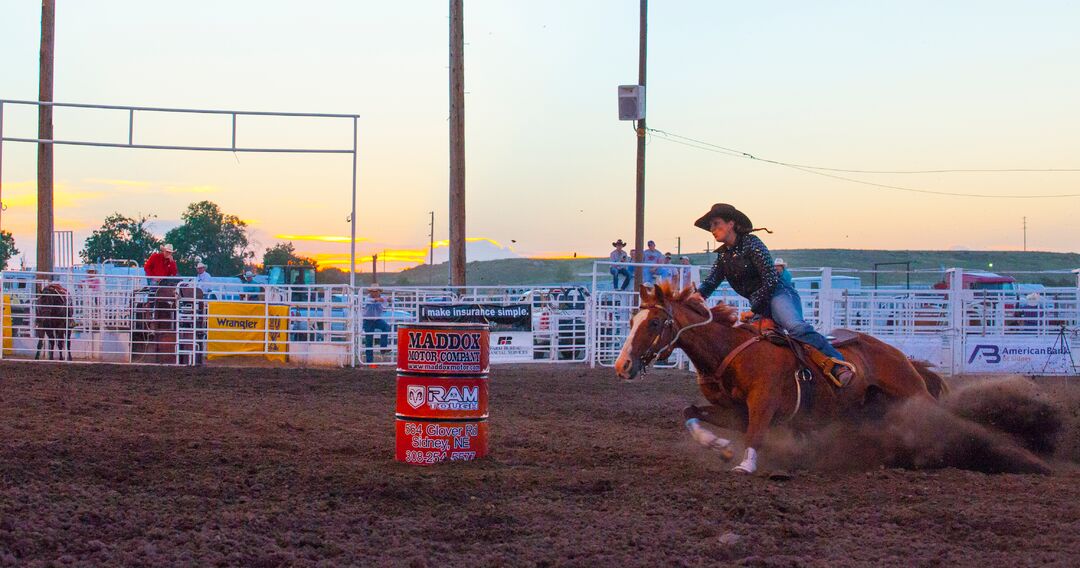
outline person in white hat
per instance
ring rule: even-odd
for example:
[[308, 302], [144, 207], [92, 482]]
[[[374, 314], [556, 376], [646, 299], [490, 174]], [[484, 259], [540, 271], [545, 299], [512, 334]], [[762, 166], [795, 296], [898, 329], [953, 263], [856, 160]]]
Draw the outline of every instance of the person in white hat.
[[160, 285], [166, 278], [174, 278], [178, 276], [178, 270], [176, 262], [173, 257], [175, 250], [172, 244], [165, 243], [161, 245], [158, 251], [150, 255], [144, 265], [144, 271], [152, 286]]
[[196, 279], [198, 287], [206, 294], [209, 293], [209, 284], [212, 280], [212, 275], [207, 270], [207, 265], [200, 260], [196, 265]]
[[793, 286], [792, 274], [787, 269], [787, 262], [782, 258], [776, 257], [774, 261], [774, 266], [781, 280], [789, 285]]
[[1041, 307], [1041, 295], [1037, 292], [1031, 292], [1025, 296], [1024, 303], [1020, 312], [1023, 318], [1023, 324], [1026, 329], [1033, 330], [1037, 329], [1039, 323]]

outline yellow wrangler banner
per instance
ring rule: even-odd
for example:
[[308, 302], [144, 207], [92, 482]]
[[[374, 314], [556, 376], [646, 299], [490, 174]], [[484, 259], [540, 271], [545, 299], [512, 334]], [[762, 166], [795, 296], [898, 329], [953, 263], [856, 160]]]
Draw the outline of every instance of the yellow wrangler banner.
[[272, 361], [285, 362], [287, 357], [287, 339], [289, 307], [285, 305], [272, 305], [217, 301], [211, 301], [208, 305], [208, 340], [207, 350], [209, 359], [240, 355], [261, 355]]
[[11, 300], [10, 295], [4, 294], [2, 297], [3, 308], [2, 306], [2, 323], [0, 323], [0, 333], [2, 333], [2, 347], [4, 355], [10, 354], [13, 347], [13, 338], [11, 307]]

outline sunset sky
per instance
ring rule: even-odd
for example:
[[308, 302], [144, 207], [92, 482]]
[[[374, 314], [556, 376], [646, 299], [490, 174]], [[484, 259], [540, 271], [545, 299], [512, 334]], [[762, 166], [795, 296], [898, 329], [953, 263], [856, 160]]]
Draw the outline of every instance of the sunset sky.
[[[1080, 4], [1066, 1], [741, 2], [684, 0], [650, 3], [648, 118], [650, 127], [774, 160], [855, 170], [1080, 169], [1080, 33]], [[400, 269], [426, 258], [429, 211], [435, 211], [436, 240], [447, 239], [447, 2], [434, 0], [301, 2], [191, 0], [183, 3], [107, 0], [88, 2], [57, 0], [55, 92], [56, 101], [172, 107], [360, 114], [359, 252], [394, 251]], [[468, 233], [478, 254], [557, 256], [607, 254], [613, 239], [633, 240], [635, 138], [630, 123], [617, 121], [616, 86], [637, 81], [637, 2], [632, 0], [465, 0]], [[1080, 251], [1080, 198], [994, 199], [932, 195], [873, 187], [680, 145], [653, 135], [648, 146], [646, 235], [665, 249], [703, 250], [710, 237], [691, 223], [715, 201], [735, 204], [776, 233], [765, 238], [773, 248], [1021, 249], [1023, 217], [1027, 217], [1029, 250]], [[284, 239], [330, 263], [348, 259], [350, 157], [296, 156], [58, 147], [56, 154], [56, 229], [73, 229], [80, 240], [110, 212], [157, 215], [153, 226], [160, 235], [174, 226], [187, 203], [208, 198], [250, 223], [257, 251]], [[828, 172], [835, 175], [920, 190], [983, 195], [1080, 195], [1080, 172], [877, 174]], [[40, 1], [6, 0], [0, 8], [0, 99], [37, 98]], [[3, 228], [14, 232], [18, 247], [33, 261], [36, 153], [32, 145], [10, 142], [3, 146]], [[240, 137], [244, 144], [351, 146], [348, 121], [242, 119]], [[136, 124], [136, 137], [146, 143], [228, 143], [228, 119], [147, 116]], [[57, 111], [56, 136], [126, 141], [125, 113]], [[5, 135], [34, 137], [37, 122], [32, 108], [5, 107]]]

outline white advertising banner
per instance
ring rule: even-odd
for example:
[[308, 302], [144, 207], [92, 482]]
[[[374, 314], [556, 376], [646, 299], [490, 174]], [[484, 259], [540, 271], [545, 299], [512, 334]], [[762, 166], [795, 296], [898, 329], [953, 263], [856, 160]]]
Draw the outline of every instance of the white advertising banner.
[[1077, 374], [1077, 366], [1080, 360], [1073, 346], [1078, 339], [1076, 332], [1066, 332], [1059, 335], [1029, 336], [970, 336], [966, 338], [963, 352], [964, 372], [971, 373], [1010, 373], [1034, 375], [1045, 374]]
[[533, 355], [532, 307], [528, 304], [497, 305], [493, 304], [422, 304], [419, 311], [420, 321], [468, 323], [484, 323], [490, 325], [490, 363], [532, 362]]

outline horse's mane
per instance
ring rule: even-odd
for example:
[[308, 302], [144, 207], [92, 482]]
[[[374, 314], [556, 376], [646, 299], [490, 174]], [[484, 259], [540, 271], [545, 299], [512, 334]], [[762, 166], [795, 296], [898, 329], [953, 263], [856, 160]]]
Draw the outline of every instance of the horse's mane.
[[[692, 284], [677, 290], [670, 281], [662, 281], [654, 286], [654, 290], [647, 296], [643, 292], [642, 299], [642, 305], [655, 304], [659, 302], [671, 302], [678, 303], [703, 316], [707, 316], [706, 306], [702, 303], [688, 301], [697, 293], [696, 286]], [[739, 311], [734, 307], [728, 305], [721, 301], [711, 309], [714, 321], [723, 325], [732, 326], [739, 320]]]
[[40, 293], [43, 294], [53, 294], [62, 296], [66, 298], [68, 294], [67, 289], [61, 284], [56, 282], [52, 282], [43, 286]]

